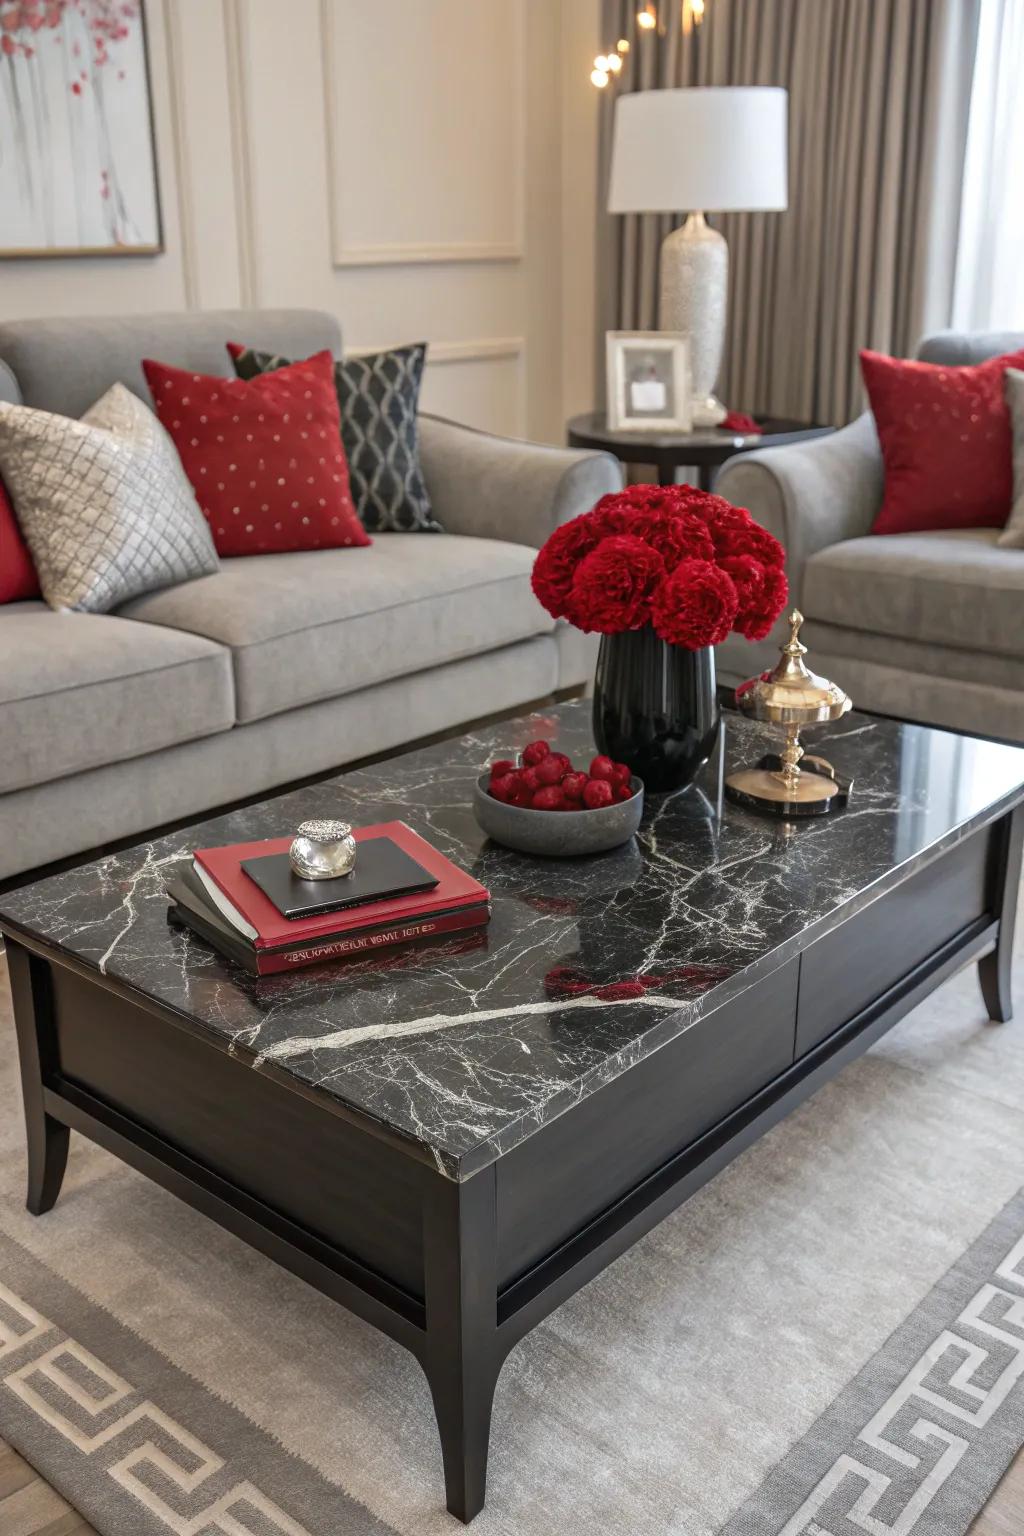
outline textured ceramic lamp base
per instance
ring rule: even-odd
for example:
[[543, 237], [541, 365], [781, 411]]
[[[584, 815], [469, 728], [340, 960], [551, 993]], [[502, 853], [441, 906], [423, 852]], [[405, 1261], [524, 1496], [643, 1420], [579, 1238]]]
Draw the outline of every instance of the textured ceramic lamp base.
[[717, 426], [728, 412], [713, 393], [721, 364], [724, 342], [728, 276], [728, 249], [724, 237], [708, 225], [702, 213], [691, 213], [682, 227], [670, 233], [663, 242], [660, 255], [659, 323], [662, 330], [682, 332], [689, 338], [694, 426]]

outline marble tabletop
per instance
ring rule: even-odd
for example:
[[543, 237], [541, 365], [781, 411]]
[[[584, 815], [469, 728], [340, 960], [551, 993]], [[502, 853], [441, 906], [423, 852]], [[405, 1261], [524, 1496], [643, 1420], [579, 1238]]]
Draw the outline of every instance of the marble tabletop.
[[[576, 702], [414, 752], [186, 829], [0, 896], [0, 928], [25, 932], [171, 1009], [209, 1042], [354, 1116], [456, 1180], [468, 1177], [709, 1013], [944, 849], [1024, 798], [1024, 750], [852, 713], [836, 725], [807, 733], [808, 750], [824, 751], [855, 783], [848, 810], [835, 817], [796, 823], [764, 818], [722, 800], [723, 769], [752, 761], [773, 742], [767, 729], [728, 714], [716, 753], [692, 790], [650, 801], [639, 838], [621, 850], [579, 861], [532, 859], [492, 845], [476, 827], [470, 807], [472, 781], [483, 765], [541, 736], [586, 762], [592, 751], [588, 706]], [[168, 919], [164, 882], [197, 846], [287, 834], [310, 816], [339, 816], [358, 825], [401, 818], [489, 886], [493, 918], [484, 932], [421, 948], [269, 978], [251, 977]]]

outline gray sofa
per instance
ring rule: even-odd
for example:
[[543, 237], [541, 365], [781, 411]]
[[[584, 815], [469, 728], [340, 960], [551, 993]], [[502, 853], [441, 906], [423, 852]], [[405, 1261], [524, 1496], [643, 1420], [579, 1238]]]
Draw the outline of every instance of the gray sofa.
[[[414, 740], [479, 717], [515, 708], [585, 682], [593, 659], [584, 636], [548, 618], [528, 585], [534, 551], [553, 528], [623, 483], [615, 458], [509, 441], [425, 415], [421, 420], [421, 462], [444, 535], [379, 534], [371, 548], [226, 559], [219, 573], [145, 596], [108, 615], [61, 614], [39, 601], [0, 605], [0, 879]], [[139, 363], [144, 355], [207, 373], [229, 374], [228, 337], [295, 357], [342, 345], [337, 321], [324, 312], [285, 310], [0, 323], [0, 399], [78, 416], [118, 379], [149, 400]]]
[[[745, 507], [785, 544], [792, 599], [806, 615], [804, 635], [815, 668], [840, 682], [860, 708], [975, 733], [1024, 742], [1024, 551], [997, 547], [998, 530], [986, 528], [880, 536], [869, 535], [883, 493], [883, 464], [870, 411], [833, 435], [790, 446], [753, 452], [724, 465], [715, 487], [721, 495]], [[942, 332], [925, 340], [917, 354], [926, 361], [956, 365], [973, 363], [1024, 346], [1024, 336], [1012, 334], [960, 335]], [[780, 628], [757, 647], [731, 638], [718, 652], [720, 677], [734, 683], [776, 660]]]

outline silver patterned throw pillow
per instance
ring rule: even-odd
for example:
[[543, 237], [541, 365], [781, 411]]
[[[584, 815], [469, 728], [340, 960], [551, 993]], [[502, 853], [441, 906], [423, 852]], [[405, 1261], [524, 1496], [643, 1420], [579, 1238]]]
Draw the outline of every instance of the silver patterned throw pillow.
[[1004, 372], [1004, 389], [1011, 420], [1013, 452], [1013, 498], [1009, 518], [997, 541], [1000, 546], [1024, 549], [1024, 371], [1008, 368]]
[[44, 598], [53, 608], [104, 613], [133, 597], [217, 570], [218, 561], [210, 532], [169, 435], [146, 405], [122, 384], [116, 384], [79, 420], [23, 406], [0, 405], [0, 471], [37, 569]]

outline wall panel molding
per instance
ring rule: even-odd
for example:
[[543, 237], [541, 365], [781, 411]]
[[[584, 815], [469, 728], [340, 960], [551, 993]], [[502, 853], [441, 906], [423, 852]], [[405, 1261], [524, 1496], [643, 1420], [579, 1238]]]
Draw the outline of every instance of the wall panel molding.
[[192, 172], [187, 124], [188, 112], [185, 91], [184, 49], [181, 28], [181, 13], [173, 1], [163, 9], [176, 180], [183, 291], [186, 308], [193, 311], [197, 306], [197, 276], [198, 268], [195, 212], [192, 194]]
[[[525, 354], [526, 344], [524, 337], [504, 337], [428, 342], [427, 364], [446, 364], [522, 358]], [[388, 350], [398, 343], [383, 343], [379, 345], [362, 345], [345, 348], [346, 356], [359, 356]]]
[[251, 157], [250, 106], [250, 78], [244, 0], [222, 0], [228, 69], [227, 90], [230, 110], [232, 161], [236, 214], [239, 231], [239, 282], [243, 306], [255, 308], [260, 304], [258, 245], [259, 232], [255, 198], [255, 180]]
[[514, 8], [514, 58], [508, 62], [507, 77], [514, 123], [513, 134], [515, 161], [510, 190], [512, 201], [512, 237], [506, 240], [438, 241], [354, 241], [346, 237], [340, 192], [343, 172], [339, 141], [343, 84], [339, 77], [338, 59], [337, 0], [320, 0], [328, 187], [333, 265], [338, 268], [406, 264], [521, 261], [525, 256], [527, 140], [526, 136], [525, 91], [527, 46], [526, 29], [526, 0], [507, 0]]

